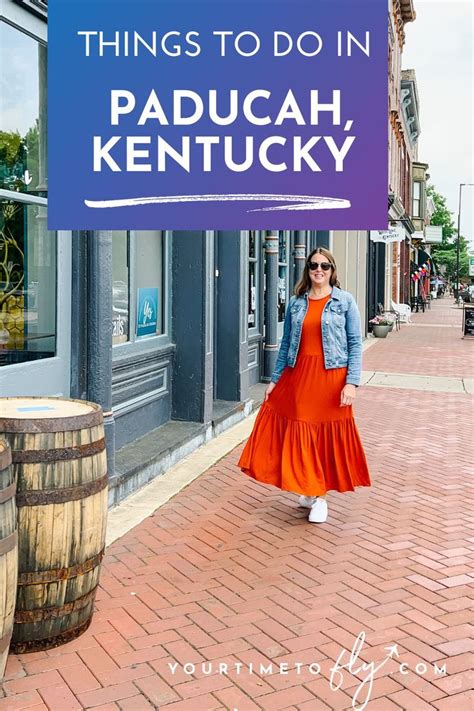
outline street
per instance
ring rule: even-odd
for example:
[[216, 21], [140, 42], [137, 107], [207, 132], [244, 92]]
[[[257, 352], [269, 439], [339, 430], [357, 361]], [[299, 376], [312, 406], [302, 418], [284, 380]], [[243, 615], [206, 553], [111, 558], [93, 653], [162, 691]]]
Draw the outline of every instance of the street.
[[[0, 698], [0, 710], [26, 709], [64, 711], [93, 708], [102, 711], [264, 710], [317, 711], [362, 708], [372, 711], [468, 710], [473, 702], [474, 508], [472, 477], [472, 422], [473, 342], [461, 339], [461, 312], [447, 296], [382, 340], [374, 340], [364, 354], [364, 386], [359, 389], [354, 411], [369, 463], [373, 487], [344, 494], [328, 493], [329, 519], [324, 525], [309, 524], [294, 495], [266, 487], [244, 476], [236, 466], [242, 443], [109, 547], [103, 565], [96, 612], [89, 630], [73, 642], [50, 651], [10, 657]], [[361, 643], [349, 662], [357, 637]]]

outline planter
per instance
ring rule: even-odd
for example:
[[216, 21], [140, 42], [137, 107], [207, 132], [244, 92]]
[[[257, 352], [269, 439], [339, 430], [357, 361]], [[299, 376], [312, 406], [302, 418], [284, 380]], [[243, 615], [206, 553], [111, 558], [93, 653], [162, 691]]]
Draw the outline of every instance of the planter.
[[392, 322], [389, 326], [389, 332], [392, 332], [393, 331], [394, 323]]
[[373, 333], [376, 338], [385, 338], [389, 332], [391, 330], [390, 325], [373, 325], [372, 330]]

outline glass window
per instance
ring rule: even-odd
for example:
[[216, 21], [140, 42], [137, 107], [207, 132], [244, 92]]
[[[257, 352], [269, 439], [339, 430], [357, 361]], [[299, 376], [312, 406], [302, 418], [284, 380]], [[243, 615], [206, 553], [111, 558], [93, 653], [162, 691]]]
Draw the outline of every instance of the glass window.
[[113, 276], [113, 344], [117, 344], [129, 341], [129, 258], [128, 235], [126, 231], [117, 231], [113, 233], [112, 246]]
[[249, 235], [249, 271], [248, 294], [248, 324], [249, 328], [253, 328], [257, 326], [258, 283], [258, 261], [257, 256], [258, 252], [257, 243], [258, 237], [255, 231], [251, 231]]
[[140, 231], [135, 233], [135, 258], [137, 301], [137, 309], [136, 336], [138, 337], [163, 334], [163, 240], [161, 231]]
[[113, 266], [113, 344], [115, 345], [165, 333], [165, 301], [164, 250], [166, 240], [162, 231], [140, 231], [134, 232], [114, 231], [112, 242]]
[[5, 365], [55, 356], [56, 348], [56, 234], [46, 229], [46, 206], [29, 205], [5, 199], [0, 204], [0, 365]]
[[47, 91], [46, 66], [47, 62], [47, 49], [43, 44], [4, 22], [0, 22], [0, 53], [2, 105], [0, 127], [0, 188], [13, 191], [29, 193], [45, 197], [47, 189], [47, 135], [46, 131], [47, 111], [46, 95]]
[[421, 186], [420, 182], [416, 181], [413, 184], [413, 217], [421, 217], [420, 212], [421, 190]]
[[278, 268], [278, 320], [280, 323], [284, 321], [288, 297], [287, 293], [288, 279], [288, 232], [279, 231], [279, 254], [278, 259], [279, 263]]

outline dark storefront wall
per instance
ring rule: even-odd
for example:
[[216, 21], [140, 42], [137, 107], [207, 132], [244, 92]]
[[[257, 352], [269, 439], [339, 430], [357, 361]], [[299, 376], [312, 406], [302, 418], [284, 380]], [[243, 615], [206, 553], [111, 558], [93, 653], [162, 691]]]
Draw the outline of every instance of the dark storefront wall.
[[264, 259], [263, 248], [265, 233], [260, 231], [253, 231], [248, 233], [248, 246], [246, 258], [248, 259], [248, 290], [246, 302], [247, 306], [248, 355], [247, 360], [249, 386], [253, 385], [261, 381], [264, 327], [263, 313], [264, 309]]
[[[171, 376], [174, 347], [171, 334], [169, 265], [170, 261], [170, 234], [158, 231], [144, 232], [112, 233], [113, 312], [112, 404], [116, 425], [116, 448], [121, 447], [169, 420], [171, 413]], [[146, 304], [151, 304], [150, 309], [151, 326], [149, 326], [143, 311]]]
[[367, 311], [368, 321], [376, 315], [379, 303], [384, 304], [385, 296], [385, 273], [386, 245], [379, 242], [376, 243], [369, 239], [367, 257], [368, 261], [367, 266]]
[[214, 357], [214, 400], [236, 402], [248, 400], [249, 376], [248, 356], [249, 352], [248, 335], [249, 233], [245, 231], [226, 232], [228, 231], [216, 232], [215, 241], [215, 294]]
[[410, 241], [407, 239], [400, 244], [400, 285], [399, 302], [405, 304], [410, 304], [410, 283], [411, 279], [410, 268]]

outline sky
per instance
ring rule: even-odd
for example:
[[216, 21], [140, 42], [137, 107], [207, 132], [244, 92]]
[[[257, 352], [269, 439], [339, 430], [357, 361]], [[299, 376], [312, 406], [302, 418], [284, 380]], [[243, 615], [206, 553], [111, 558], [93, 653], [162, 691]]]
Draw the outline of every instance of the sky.
[[[406, 25], [406, 40], [402, 63], [403, 69], [415, 69], [416, 73], [420, 102], [421, 135], [419, 141], [418, 159], [429, 164], [431, 180], [438, 192], [447, 198], [448, 207], [454, 214], [454, 221], [457, 226], [460, 183], [474, 183], [474, 154], [473, 150], [474, 128], [474, 0], [414, 0], [416, 20]], [[461, 234], [471, 241], [471, 247], [474, 248], [474, 187], [462, 187]]]

